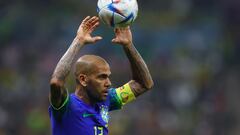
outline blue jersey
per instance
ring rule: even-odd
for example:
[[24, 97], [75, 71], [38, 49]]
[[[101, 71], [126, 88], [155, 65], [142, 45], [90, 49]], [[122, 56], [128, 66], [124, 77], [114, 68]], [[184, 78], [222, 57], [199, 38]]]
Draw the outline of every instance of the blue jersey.
[[[52, 106], [49, 107], [49, 112], [51, 121], [52, 129], [52, 135], [107, 135], [108, 133], [108, 126], [109, 116], [108, 112], [114, 110], [119, 109], [126, 103], [134, 99], [135, 99], [135, 97], [131, 91], [128, 84], [127, 84], [122, 87], [115, 89], [109, 89], [109, 93], [107, 98], [105, 101], [96, 103], [95, 105], [89, 105], [84, 102], [74, 94], [75, 93], [69, 95], [62, 106], [58, 109]], [[126, 90], [126, 87], [128, 87], [128, 90]]]

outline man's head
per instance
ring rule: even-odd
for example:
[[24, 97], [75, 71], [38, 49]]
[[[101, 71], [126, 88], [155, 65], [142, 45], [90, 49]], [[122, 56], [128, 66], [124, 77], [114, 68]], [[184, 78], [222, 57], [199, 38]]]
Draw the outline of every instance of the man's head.
[[87, 96], [92, 100], [97, 102], [106, 100], [106, 98], [108, 94], [108, 89], [111, 85], [111, 82], [109, 78], [110, 74], [111, 74], [109, 64], [102, 58], [98, 56], [92, 55], [84, 55], [77, 60], [76, 65], [75, 74], [77, 83], [82, 87], [86, 90]]

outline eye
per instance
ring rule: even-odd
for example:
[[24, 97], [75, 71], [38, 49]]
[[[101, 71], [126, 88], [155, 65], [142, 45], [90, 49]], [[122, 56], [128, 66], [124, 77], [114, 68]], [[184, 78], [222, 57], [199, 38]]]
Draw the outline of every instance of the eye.
[[97, 77], [100, 79], [107, 79], [109, 76], [106, 74], [102, 74]]

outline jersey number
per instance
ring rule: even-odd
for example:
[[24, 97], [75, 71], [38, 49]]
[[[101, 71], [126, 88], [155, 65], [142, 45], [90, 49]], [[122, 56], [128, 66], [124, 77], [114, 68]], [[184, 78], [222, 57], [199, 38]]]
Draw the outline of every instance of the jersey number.
[[94, 130], [95, 134], [93, 135], [103, 135], [103, 127], [94, 126]]

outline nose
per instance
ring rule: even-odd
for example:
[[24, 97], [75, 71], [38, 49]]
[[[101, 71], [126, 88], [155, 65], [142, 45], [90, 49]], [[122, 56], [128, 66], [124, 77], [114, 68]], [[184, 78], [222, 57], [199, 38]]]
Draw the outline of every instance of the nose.
[[109, 88], [111, 86], [111, 82], [109, 78], [107, 78], [105, 85], [105, 87]]

